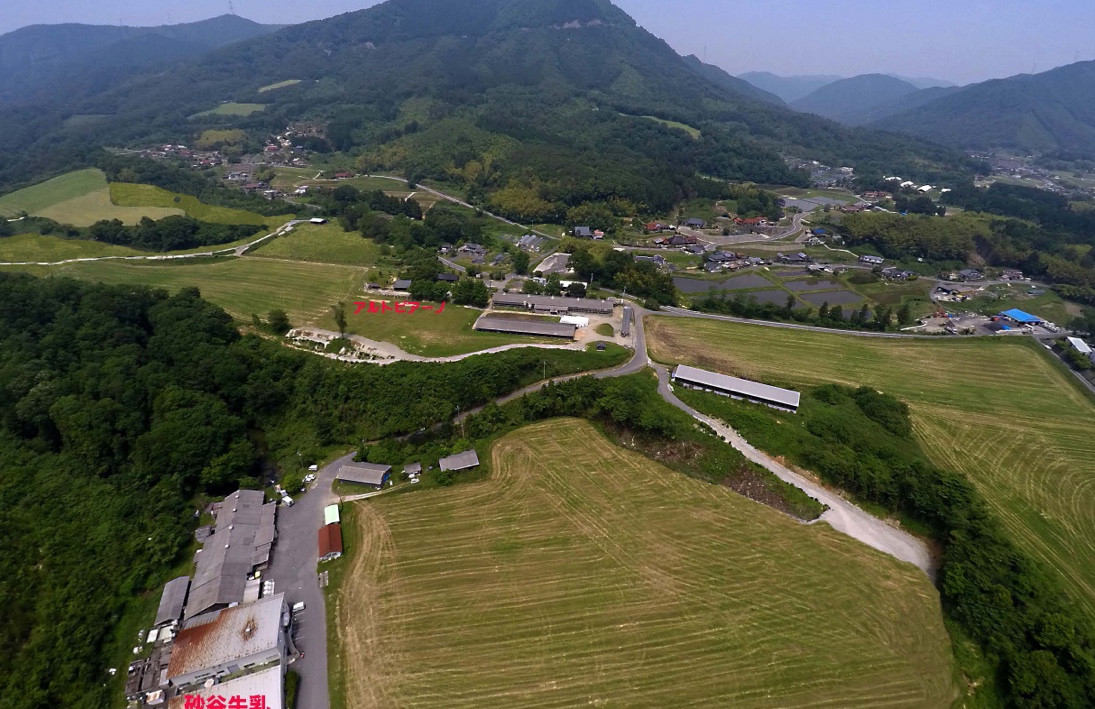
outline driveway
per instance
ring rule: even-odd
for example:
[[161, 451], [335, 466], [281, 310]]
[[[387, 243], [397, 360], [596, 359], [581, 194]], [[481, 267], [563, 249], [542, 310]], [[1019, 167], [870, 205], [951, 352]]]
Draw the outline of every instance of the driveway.
[[308, 492], [294, 496], [295, 504], [290, 508], [279, 506], [277, 521], [278, 538], [274, 548], [272, 562], [264, 577], [275, 582], [275, 593], [284, 592], [289, 607], [300, 601], [305, 603], [305, 610], [294, 619], [294, 645], [305, 654], [292, 661], [291, 668], [301, 676], [297, 705], [303, 709], [326, 709], [329, 705], [327, 663], [327, 625], [323, 592], [319, 587], [317, 574], [318, 552], [318, 532], [323, 522], [323, 507], [339, 500], [332, 490], [332, 482], [339, 467], [353, 458], [351, 453], [335, 461], [321, 470]]

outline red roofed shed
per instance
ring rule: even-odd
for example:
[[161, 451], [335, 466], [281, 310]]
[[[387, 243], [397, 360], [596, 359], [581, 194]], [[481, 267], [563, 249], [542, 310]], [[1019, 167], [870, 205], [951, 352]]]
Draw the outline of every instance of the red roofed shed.
[[318, 545], [319, 561], [325, 561], [332, 560], [341, 556], [343, 552], [343, 547], [340, 526], [337, 522], [325, 526], [320, 529], [318, 535]]

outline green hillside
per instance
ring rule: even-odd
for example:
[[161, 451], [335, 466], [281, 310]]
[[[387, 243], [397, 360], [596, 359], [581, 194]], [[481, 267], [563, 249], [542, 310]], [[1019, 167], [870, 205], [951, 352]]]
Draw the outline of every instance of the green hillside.
[[[571, 208], [587, 202], [612, 202], [621, 213], [667, 211], [679, 194], [703, 191], [697, 173], [769, 184], [805, 185], [805, 175], [788, 170], [781, 155], [791, 153], [870, 171], [918, 175], [938, 181], [969, 172], [963, 156], [919, 141], [846, 128], [764, 102], [706, 79], [668, 45], [639, 26], [620, 9], [603, 0], [470, 0], [456, 4], [435, 0], [392, 0], [372, 8], [289, 28], [258, 40], [222, 49], [213, 56], [126, 85], [68, 108], [81, 115], [101, 114], [108, 105], [117, 118], [89, 127], [85, 136], [102, 144], [133, 144], [173, 134], [183, 137], [224, 122], [215, 115], [185, 120], [230, 97], [240, 103], [258, 100], [260, 90], [294, 76], [302, 82], [292, 90], [261, 93], [269, 114], [292, 120], [318, 120], [327, 123], [327, 141], [334, 150], [363, 149], [362, 169], [390, 169], [415, 177], [456, 181], [473, 198], [513, 182], [536, 183], [539, 198]], [[62, 118], [45, 115], [11, 135], [0, 136], [0, 147], [23, 151], [43, 149]], [[630, 117], [650, 115], [698, 128], [705, 140], [692, 141], [671, 130]], [[14, 179], [20, 168], [13, 164], [0, 179]], [[255, 138], [268, 131], [252, 116]]]
[[910, 83], [883, 74], [867, 74], [833, 82], [792, 103], [791, 106], [797, 110], [822, 116], [849, 125], [863, 125], [873, 120], [873, 112], [879, 108], [918, 92], [917, 88]]
[[1057, 68], [1040, 74], [1019, 76], [977, 84], [949, 94], [916, 108], [881, 120], [872, 125], [881, 128], [900, 131], [967, 148], [1005, 147], [1030, 152], [1045, 152], [1060, 150], [1082, 153], [1095, 153], [1095, 60]]

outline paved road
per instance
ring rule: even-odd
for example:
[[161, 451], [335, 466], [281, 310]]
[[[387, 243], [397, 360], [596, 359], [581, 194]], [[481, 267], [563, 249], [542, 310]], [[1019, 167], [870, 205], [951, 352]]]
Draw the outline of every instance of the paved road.
[[291, 667], [301, 676], [297, 706], [307, 709], [326, 709], [329, 705], [327, 677], [327, 620], [323, 593], [319, 587], [317, 574], [318, 552], [317, 544], [318, 532], [323, 522], [323, 507], [339, 500], [331, 488], [338, 467], [352, 459], [352, 453], [323, 468], [308, 492], [294, 497], [295, 504], [290, 508], [279, 506], [277, 524], [278, 537], [274, 550], [272, 562], [264, 577], [275, 582], [275, 593], [284, 592], [289, 606], [302, 601], [306, 604], [305, 611], [298, 617], [299, 625], [294, 630], [297, 649], [304, 652], [304, 657], [295, 659]]

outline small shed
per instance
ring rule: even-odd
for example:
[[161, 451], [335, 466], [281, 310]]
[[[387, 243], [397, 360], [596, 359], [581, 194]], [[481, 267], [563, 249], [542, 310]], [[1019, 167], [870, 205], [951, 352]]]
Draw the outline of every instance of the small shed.
[[411, 280], [407, 279], [397, 279], [393, 285], [393, 290], [400, 291], [408, 291], [411, 286]]
[[410, 476], [414, 475], [418, 475], [421, 473], [422, 469], [421, 463], [413, 463], [409, 464], [406, 464], [403, 471], [405, 475]]
[[337, 522], [323, 526], [319, 531], [318, 536], [318, 550], [319, 562], [327, 561], [339, 558], [343, 552], [343, 547], [340, 526]]
[[324, 524], [327, 525], [336, 523], [340, 523], [340, 516], [339, 509], [337, 504], [333, 504], [324, 508]]

